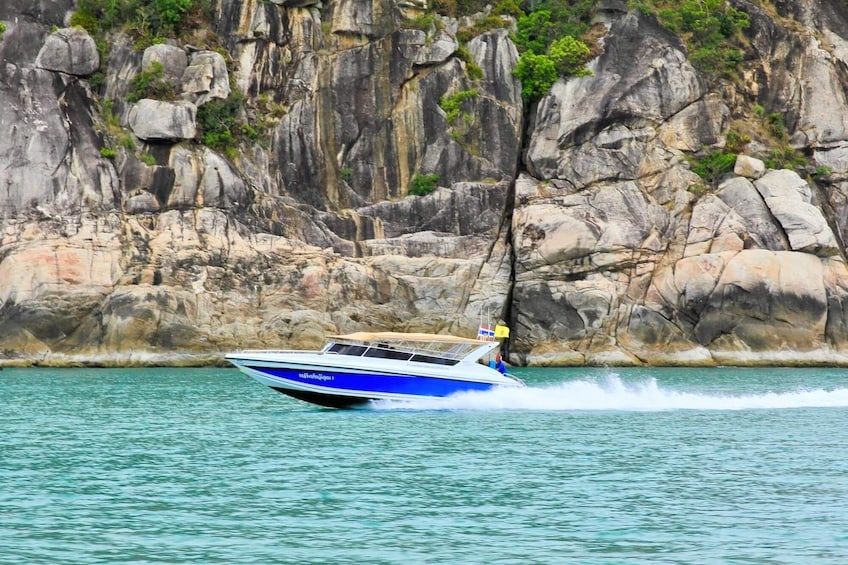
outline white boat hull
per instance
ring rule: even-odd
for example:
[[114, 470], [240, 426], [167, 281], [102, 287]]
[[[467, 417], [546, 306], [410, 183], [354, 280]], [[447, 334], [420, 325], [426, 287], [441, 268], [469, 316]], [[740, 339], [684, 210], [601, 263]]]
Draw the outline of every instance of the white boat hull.
[[523, 386], [521, 382], [477, 363], [460, 363], [449, 366], [407, 361], [381, 360], [377, 368], [365, 358], [313, 352], [292, 352], [280, 353], [247, 352], [227, 355], [227, 359], [248, 376], [277, 391], [290, 396], [325, 406], [338, 407], [349, 407], [375, 400], [406, 400], [443, 397], [460, 392], [488, 390], [497, 386]]

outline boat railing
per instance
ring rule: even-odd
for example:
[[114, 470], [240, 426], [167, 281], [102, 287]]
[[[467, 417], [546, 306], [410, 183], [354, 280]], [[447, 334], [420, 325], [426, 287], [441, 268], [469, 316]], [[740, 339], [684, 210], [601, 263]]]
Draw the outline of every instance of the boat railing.
[[522, 386], [526, 386], [526, 382], [522, 379], [516, 376], [508, 374], [504, 374], [504, 376], [522, 385]]
[[417, 343], [397, 342], [391, 344], [383, 343], [349, 343], [339, 340], [319, 351], [311, 350], [276, 349], [245, 349], [240, 353], [253, 355], [266, 354], [301, 354], [346, 355], [356, 357], [370, 357], [387, 358], [401, 361], [426, 363], [430, 364], [455, 365], [464, 359], [467, 355], [469, 348], [467, 344], [454, 345], [446, 349], [441, 349], [431, 344], [423, 346]]

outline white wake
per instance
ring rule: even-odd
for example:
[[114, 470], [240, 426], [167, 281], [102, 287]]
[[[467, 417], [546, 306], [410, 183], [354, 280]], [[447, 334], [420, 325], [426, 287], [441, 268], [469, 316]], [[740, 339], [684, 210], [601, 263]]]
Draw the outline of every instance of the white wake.
[[626, 383], [616, 376], [609, 376], [601, 380], [574, 380], [548, 386], [517, 388], [503, 388], [482, 392], [459, 393], [443, 399], [425, 399], [409, 401], [374, 401], [372, 408], [384, 410], [458, 410], [540, 410], [547, 411], [608, 410], [631, 411], [778, 409], [813, 407], [848, 407], [848, 388], [798, 390], [782, 392], [766, 392], [751, 394], [685, 392], [659, 386], [653, 377], [636, 382]]

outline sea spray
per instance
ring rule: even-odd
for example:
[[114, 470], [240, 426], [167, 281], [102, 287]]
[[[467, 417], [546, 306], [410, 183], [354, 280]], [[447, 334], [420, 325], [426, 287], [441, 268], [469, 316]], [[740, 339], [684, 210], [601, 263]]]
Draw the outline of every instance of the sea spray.
[[848, 388], [822, 389], [801, 389], [789, 391], [745, 394], [722, 394], [697, 391], [676, 390], [668, 386], [660, 386], [655, 378], [650, 377], [627, 383], [616, 374], [597, 379], [578, 379], [545, 386], [529, 386], [525, 388], [499, 388], [488, 391], [460, 393], [441, 399], [425, 399], [410, 401], [381, 401], [372, 403], [372, 408], [386, 410], [534, 410], [551, 411], [604, 410], [639, 411], [784, 409], [814, 407], [848, 407]]

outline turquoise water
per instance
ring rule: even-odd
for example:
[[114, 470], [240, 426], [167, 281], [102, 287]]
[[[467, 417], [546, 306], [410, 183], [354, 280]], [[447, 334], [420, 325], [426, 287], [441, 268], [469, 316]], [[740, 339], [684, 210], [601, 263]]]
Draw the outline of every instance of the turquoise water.
[[698, 563], [848, 563], [848, 380], [844, 371], [784, 369], [643, 370], [561, 369], [515, 371], [531, 385], [527, 390], [468, 395], [443, 404], [385, 404], [354, 411], [323, 410], [280, 395], [229, 369], [61, 370], [5, 370], [0, 373], [0, 563], [492, 563]]

